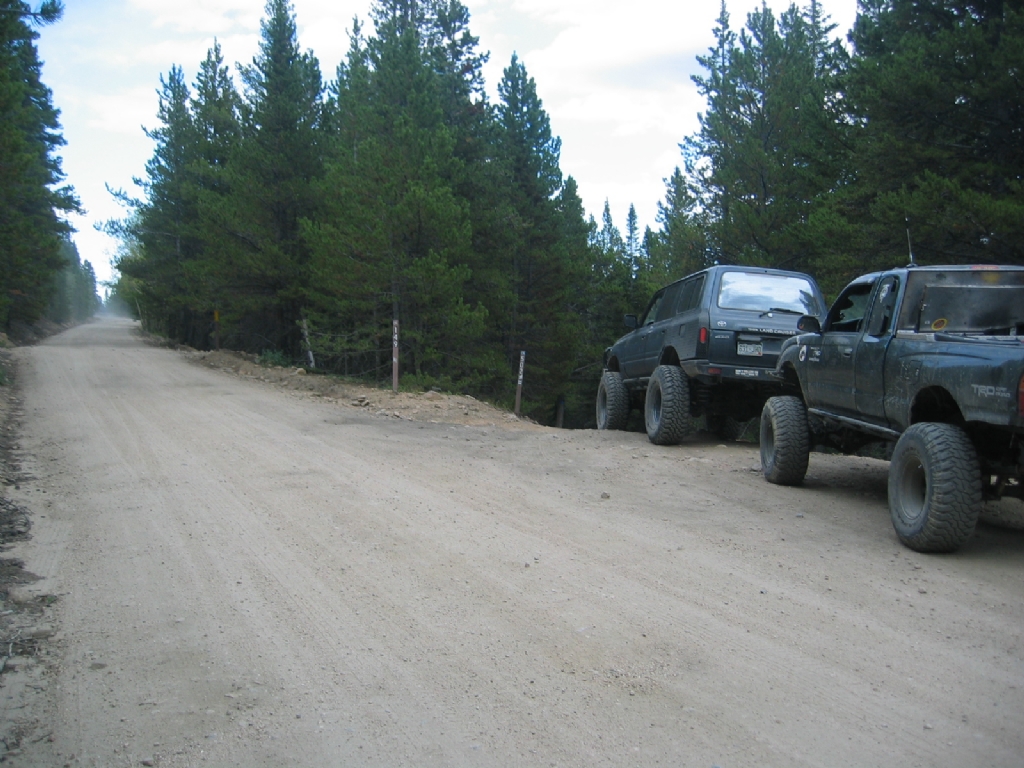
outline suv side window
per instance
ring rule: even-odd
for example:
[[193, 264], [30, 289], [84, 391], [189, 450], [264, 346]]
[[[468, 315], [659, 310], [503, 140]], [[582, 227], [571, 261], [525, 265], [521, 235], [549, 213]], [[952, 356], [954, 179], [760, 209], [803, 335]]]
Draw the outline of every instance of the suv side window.
[[677, 305], [676, 312], [681, 313], [695, 308], [699, 306], [705, 278], [704, 274], [683, 283], [679, 300]]
[[665, 295], [665, 290], [663, 289], [654, 295], [644, 316], [641, 326], [646, 326], [651, 325], [655, 322], [658, 311]]
[[683, 285], [682, 283], [676, 283], [666, 287], [664, 296], [658, 308], [656, 315], [656, 321], [662, 321], [672, 316], [675, 312], [676, 303]]
[[859, 331], [867, 311], [869, 298], [875, 283], [858, 283], [847, 288], [831, 308], [824, 331], [854, 333]]

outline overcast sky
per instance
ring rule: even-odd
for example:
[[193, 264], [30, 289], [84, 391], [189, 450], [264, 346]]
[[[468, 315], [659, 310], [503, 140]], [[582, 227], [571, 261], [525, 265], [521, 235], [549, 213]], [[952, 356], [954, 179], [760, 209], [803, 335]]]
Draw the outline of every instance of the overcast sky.
[[[576, 178], [586, 210], [599, 220], [606, 198], [618, 227], [624, 228], [629, 204], [635, 204], [641, 225], [655, 227], [656, 204], [664, 198], [664, 181], [680, 163], [678, 144], [697, 129], [697, 116], [705, 107], [689, 77], [701, 71], [695, 59], [713, 44], [712, 30], [720, 9], [719, 0], [462, 0], [471, 13], [470, 29], [491, 57], [485, 70], [488, 93], [496, 101], [496, 87], [514, 51], [536, 83], [555, 134], [562, 138], [561, 169]], [[67, 144], [61, 152], [68, 183], [76, 188], [87, 214], [73, 219], [81, 258], [91, 261], [100, 280], [109, 280], [116, 243], [94, 230], [94, 223], [124, 215], [104, 186], [134, 191], [131, 178], [142, 176], [153, 148], [141, 127], [155, 127], [159, 78], [174, 64], [182, 66], [190, 84], [215, 37], [221, 42], [226, 63], [250, 63], [257, 50], [264, 0], [65, 0], [65, 15], [56, 25], [42, 28], [38, 43], [45, 82], [52, 90]], [[353, 16], [367, 22], [371, 0], [294, 0], [300, 45], [318, 57], [325, 82], [331, 80], [346, 50]], [[856, 0], [821, 0], [837, 29], [834, 34], [844, 38], [855, 18]], [[732, 29], [738, 29], [762, 0], [728, 0]], [[777, 15], [790, 4], [785, 0], [767, 0]]]

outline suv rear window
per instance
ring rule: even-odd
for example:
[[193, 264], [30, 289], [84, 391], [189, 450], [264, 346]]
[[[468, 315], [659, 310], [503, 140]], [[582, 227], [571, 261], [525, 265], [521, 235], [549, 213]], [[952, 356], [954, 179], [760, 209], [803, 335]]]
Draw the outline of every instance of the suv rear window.
[[718, 307], [725, 309], [763, 311], [774, 310], [813, 315], [820, 314], [812, 284], [805, 278], [793, 276], [734, 271], [722, 274], [718, 297]]

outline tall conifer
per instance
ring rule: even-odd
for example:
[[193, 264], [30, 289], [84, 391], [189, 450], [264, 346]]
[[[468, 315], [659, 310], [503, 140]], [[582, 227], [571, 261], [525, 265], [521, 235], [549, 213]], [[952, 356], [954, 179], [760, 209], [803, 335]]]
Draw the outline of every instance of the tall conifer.
[[314, 216], [318, 205], [312, 183], [323, 174], [323, 91], [318, 61], [311, 52], [300, 51], [292, 5], [285, 0], [268, 0], [261, 30], [259, 49], [251, 64], [238, 68], [245, 92], [240, 108], [241, 136], [229, 158], [225, 180], [231, 192], [220, 201], [210, 201], [210, 222], [219, 234], [216, 246], [226, 258], [226, 279], [237, 301], [228, 319], [239, 343], [248, 348], [282, 348], [297, 355], [301, 347], [300, 323], [309, 285], [307, 248], [300, 234], [300, 220]]
[[45, 311], [53, 288], [53, 276], [65, 265], [61, 253], [70, 229], [63, 215], [78, 210], [78, 203], [72, 188], [58, 186], [64, 177], [57, 151], [64, 143], [59, 124], [59, 112], [53, 107], [49, 88], [42, 82], [42, 69], [35, 44], [38, 34], [28, 23], [50, 23], [60, 18], [62, 7], [58, 2], [45, 2], [40, 12], [33, 14], [27, 4], [16, 0], [0, 0], [0, 97], [0, 222], [0, 328], [7, 328], [12, 321], [33, 322]]

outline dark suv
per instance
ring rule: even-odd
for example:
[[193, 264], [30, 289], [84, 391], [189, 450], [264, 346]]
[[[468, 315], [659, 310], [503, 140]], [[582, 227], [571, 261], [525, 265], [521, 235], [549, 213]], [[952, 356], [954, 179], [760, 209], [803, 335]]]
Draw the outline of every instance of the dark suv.
[[803, 315], [823, 315], [825, 302], [815, 281], [806, 274], [755, 267], [715, 266], [673, 282], [655, 294], [639, 321], [635, 315], [626, 315], [625, 324], [633, 330], [604, 352], [604, 370], [598, 392], [596, 409], [598, 429], [624, 429], [631, 409], [643, 405], [648, 438], [657, 445], [676, 444], [691, 432], [691, 417], [705, 416], [708, 428], [723, 438], [735, 440], [743, 423], [758, 416], [767, 398], [780, 392], [781, 383], [771, 375], [784, 340], [797, 333], [797, 320]]

